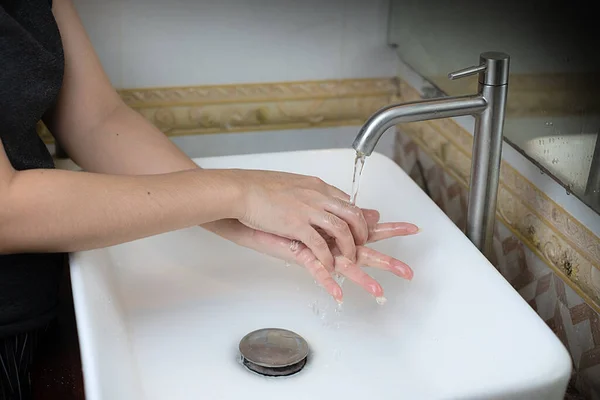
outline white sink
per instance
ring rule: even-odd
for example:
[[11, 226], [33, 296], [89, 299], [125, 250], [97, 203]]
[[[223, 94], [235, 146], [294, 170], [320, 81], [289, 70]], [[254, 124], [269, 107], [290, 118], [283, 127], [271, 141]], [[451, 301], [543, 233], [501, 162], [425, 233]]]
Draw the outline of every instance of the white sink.
[[[371, 296], [347, 282], [343, 286], [346, 298], [341, 312], [335, 312], [335, 304], [302, 268], [241, 248], [196, 227], [109, 248], [73, 254], [71, 258], [72, 281], [83, 364], [87, 400], [153, 399], [347, 399], [563, 399], [572, 366], [567, 350], [531, 308], [415, 183], [391, 160], [376, 153], [367, 159], [358, 200], [360, 206], [379, 209], [384, 221], [412, 221], [423, 229], [418, 236], [389, 239], [371, 246], [409, 263], [416, 273], [411, 283], [381, 271], [370, 271], [383, 285], [388, 302], [380, 306]], [[266, 326], [289, 329], [305, 337], [311, 350], [306, 368], [297, 374], [287, 378], [266, 378], [247, 371], [238, 361], [238, 343], [246, 333]], [[350, 192], [355, 153], [349, 149], [236, 156], [195, 160], [205, 168], [250, 168], [273, 169], [314, 175]]]

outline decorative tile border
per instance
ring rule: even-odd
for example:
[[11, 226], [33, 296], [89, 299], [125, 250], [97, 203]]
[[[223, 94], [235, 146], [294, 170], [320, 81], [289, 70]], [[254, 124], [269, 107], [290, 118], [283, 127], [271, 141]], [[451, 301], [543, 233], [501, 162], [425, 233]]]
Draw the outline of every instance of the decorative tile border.
[[[231, 85], [140, 89], [126, 89], [118, 91], [125, 103], [140, 113], [169, 136], [216, 133], [240, 132], [262, 130], [296, 129], [331, 126], [360, 125], [376, 110], [394, 101], [398, 90], [397, 80], [393, 78], [377, 78], [373, 79], [359, 79]], [[54, 140], [47, 129], [41, 123], [37, 131], [47, 144]]]
[[[507, 163], [502, 163], [498, 200], [497, 218], [534, 253], [539, 257], [566, 283], [597, 311], [600, 311], [600, 239], [549, 198]], [[472, 135], [450, 119], [439, 120], [398, 125], [398, 129], [409, 137], [453, 178], [464, 187], [468, 186], [471, 162]], [[400, 102], [412, 101], [422, 98], [417, 91], [404, 82], [400, 82]]]

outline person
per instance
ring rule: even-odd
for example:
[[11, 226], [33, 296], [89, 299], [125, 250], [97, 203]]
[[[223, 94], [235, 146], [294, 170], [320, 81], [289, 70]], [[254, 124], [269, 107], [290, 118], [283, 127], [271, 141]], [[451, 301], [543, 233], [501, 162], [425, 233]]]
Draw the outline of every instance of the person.
[[[358, 266], [363, 265], [384, 269], [411, 280], [412, 270], [400, 261], [365, 247], [366, 243], [396, 236], [417, 233], [417, 226], [407, 223], [379, 223], [379, 213], [374, 210], [364, 210], [350, 204], [348, 194], [316, 178], [283, 172], [230, 169], [201, 169], [148, 120], [126, 106], [108, 80], [70, 0], [0, 0], [0, 186], [0, 399], [26, 399], [30, 393], [29, 375], [36, 339], [55, 315], [60, 272], [67, 253], [114, 245], [170, 231], [197, 225], [238, 244], [305, 267], [336, 300], [342, 301], [343, 293], [331, 274], [341, 273], [376, 297], [384, 295], [382, 287]], [[36, 132], [36, 125], [42, 119], [66, 153], [85, 171], [55, 170], [52, 156]]]

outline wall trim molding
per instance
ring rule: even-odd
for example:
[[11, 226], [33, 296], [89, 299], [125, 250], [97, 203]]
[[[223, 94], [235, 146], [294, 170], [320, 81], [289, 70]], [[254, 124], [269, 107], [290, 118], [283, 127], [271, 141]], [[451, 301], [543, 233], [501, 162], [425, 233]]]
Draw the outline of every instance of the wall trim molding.
[[[497, 219], [506, 225], [510, 231], [549, 266], [557, 275], [598, 312], [600, 312], [600, 239], [507, 163], [503, 161], [501, 169], [500, 184], [498, 198]], [[468, 187], [473, 139], [472, 134], [450, 119], [444, 119], [398, 125], [398, 131], [409, 136], [419, 147], [464, 187]], [[400, 102], [422, 99], [418, 91], [402, 80], [400, 86]]]
[[[397, 99], [399, 83], [397, 78], [368, 78], [364, 79], [352, 79], [190, 86], [122, 89], [118, 91], [125, 103], [144, 116], [168, 136], [175, 136], [273, 130], [298, 129], [339, 126], [361, 125], [373, 112]], [[579, 89], [592, 82], [586, 74], [577, 75], [561, 74], [512, 74], [507, 115], [523, 117], [571, 115], [582, 112], [572, 104], [588, 107], [599, 103], [597, 96], [581, 98], [593, 91]], [[476, 91], [476, 80], [450, 81], [444, 77], [435, 80], [441, 88], [451, 92], [471, 93]], [[38, 126], [38, 133], [47, 144], [53, 143], [53, 137], [41, 121]]]
[[[376, 110], [395, 101], [398, 91], [398, 82], [396, 78], [372, 78], [370, 79], [353, 79], [222, 85], [138, 89], [123, 89], [118, 91], [125, 103], [144, 116], [168, 136], [225, 133], [268, 130], [298, 129], [337, 126], [360, 125]], [[37, 131], [46, 143], [53, 143], [53, 137], [41, 122]]]

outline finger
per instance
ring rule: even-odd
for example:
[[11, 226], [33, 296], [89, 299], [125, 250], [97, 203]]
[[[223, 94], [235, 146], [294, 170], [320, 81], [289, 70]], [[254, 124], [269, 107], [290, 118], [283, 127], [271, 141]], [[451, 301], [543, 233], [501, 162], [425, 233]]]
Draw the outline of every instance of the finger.
[[402, 236], [413, 235], [419, 232], [419, 228], [415, 225], [410, 223], [398, 222], [394, 222], [392, 223], [384, 223], [378, 224], [370, 230], [369, 234], [368, 243], [374, 242], [397, 236]]
[[303, 266], [310, 262], [317, 260], [312, 251], [299, 241], [289, 239], [261, 231], [256, 231], [251, 235], [247, 235], [246, 239], [237, 243], [241, 245], [252, 249], [259, 252], [285, 261]]
[[325, 210], [335, 215], [346, 222], [350, 229], [355, 243], [358, 244], [364, 244], [368, 238], [368, 227], [362, 211], [361, 209], [345, 201], [335, 198], [331, 198], [329, 202], [328, 200], [324, 205]]
[[370, 209], [362, 209], [363, 217], [364, 217], [368, 227], [369, 231], [370, 231], [375, 228], [380, 219], [380, 215], [378, 211]]
[[337, 302], [341, 303], [343, 300], [343, 295], [341, 287], [337, 283], [332, 277], [330, 273], [316, 258], [304, 264], [306, 268], [319, 285], [320, 284]]
[[315, 227], [316, 231], [326, 240], [330, 247], [330, 249], [336, 245], [335, 240], [335, 238], [331, 237], [329, 234], [322, 229], [318, 227]]
[[[302, 243], [296, 241], [295, 244], [290, 244], [290, 250], [293, 255], [293, 261], [299, 265], [306, 267], [309, 263], [318, 262], [320, 263], [312, 251]], [[329, 273], [332, 273], [336, 270], [333, 268], [328, 268], [323, 265]]]
[[330, 269], [334, 269], [334, 259], [327, 242], [312, 226], [307, 226], [300, 234], [297, 239], [304, 243], [324, 266]]
[[357, 264], [359, 265], [371, 267], [389, 271], [400, 277], [409, 280], [413, 278], [414, 274], [411, 268], [406, 264], [401, 261], [372, 249], [361, 246], [360, 245], [357, 250], [357, 255], [358, 259]]
[[333, 214], [329, 213], [324, 213], [319, 216], [310, 220], [311, 224], [322, 229], [330, 236], [335, 239], [335, 241], [342, 254], [352, 260], [356, 260], [356, 248], [353, 235], [347, 223]]
[[383, 297], [383, 289], [379, 283], [363, 271], [355, 264], [349, 260], [338, 257], [336, 260], [336, 271], [349, 279], [366, 290], [369, 293], [375, 297]]

